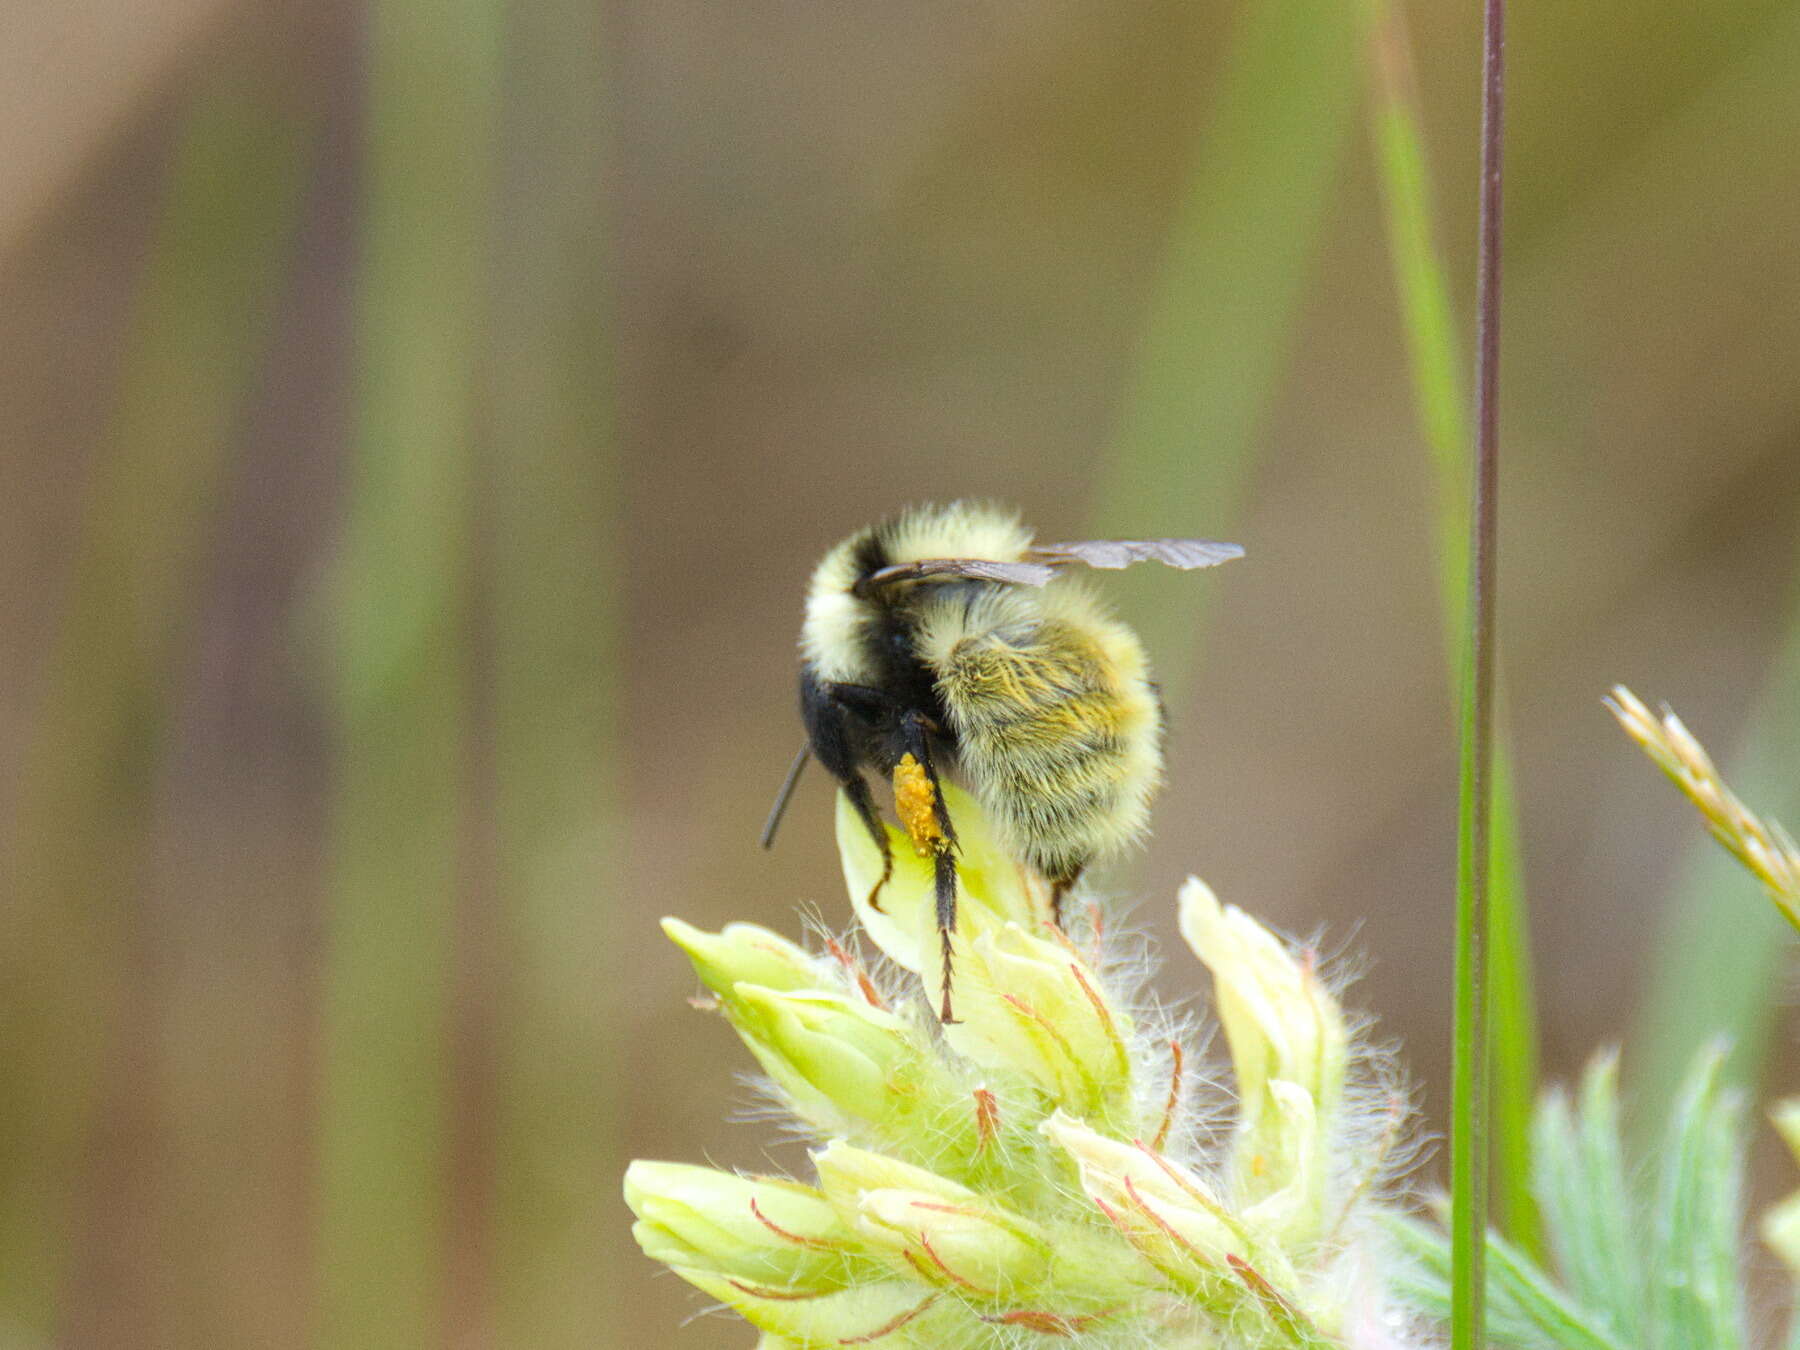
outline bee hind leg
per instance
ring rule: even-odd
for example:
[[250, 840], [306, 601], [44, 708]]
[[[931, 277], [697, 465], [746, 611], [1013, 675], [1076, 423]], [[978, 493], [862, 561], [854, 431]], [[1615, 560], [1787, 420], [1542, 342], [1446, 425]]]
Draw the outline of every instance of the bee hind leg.
[[1058, 929], [1063, 928], [1063, 902], [1068, 892], [1073, 888], [1080, 876], [1083, 868], [1077, 867], [1072, 870], [1060, 875], [1050, 877], [1051, 885], [1051, 907], [1052, 921]]
[[954, 966], [953, 939], [957, 915], [957, 838], [931, 752], [931, 734], [939, 729], [930, 716], [912, 709], [902, 717], [902, 735], [907, 750], [929, 790], [929, 812], [927, 818], [908, 818], [908, 829], [917, 846], [929, 849], [933, 860], [935, 915], [940, 942], [942, 966], [942, 992], [939, 1016], [943, 1024], [955, 1023], [952, 996]]
[[882, 857], [882, 873], [868, 893], [867, 903], [871, 909], [882, 912], [879, 896], [892, 875], [893, 859], [887, 832], [880, 818], [870, 789], [865, 779], [858, 773], [841, 781], [852, 806], [868, 831]]
[[958, 1021], [953, 1012], [952, 995], [954, 960], [952, 941], [956, 916], [956, 895], [957, 877], [954, 856], [947, 847], [937, 852], [934, 858], [934, 875], [937, 925], [940, 940], [942, 969], [942, 993], [939, 1014], [941, 1024], [951, 1024]]

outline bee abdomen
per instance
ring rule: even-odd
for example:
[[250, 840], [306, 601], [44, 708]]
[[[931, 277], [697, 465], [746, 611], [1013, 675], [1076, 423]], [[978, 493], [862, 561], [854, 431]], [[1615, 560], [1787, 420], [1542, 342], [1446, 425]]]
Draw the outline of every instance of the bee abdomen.
[[1154, 694], [1141, 672], [1141, 660], [1122, 663], [1100, 646], [1115, 633], [1095, 634], [1070, 624], [1044, 623], [1027, 633], [989, 633], [958, 642], [940, 663], [938, 689], [956, 732], [963, 772], [1020, 857], [1052, 880], [1074, 876], [1095, 858], [1124, 848], [1145, 831], [1150, 799], [1161, 776], [1160, 717]]

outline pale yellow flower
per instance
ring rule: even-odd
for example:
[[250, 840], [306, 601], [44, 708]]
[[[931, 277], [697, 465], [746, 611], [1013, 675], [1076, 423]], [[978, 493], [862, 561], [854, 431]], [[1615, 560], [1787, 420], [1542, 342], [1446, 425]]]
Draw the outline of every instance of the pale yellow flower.
[[[1765, 1242], [1785, 1263], [1796, 1278], [1800, 1280], [1800, 1191], [1768, 1210], [1762, 1219], [1761, 1230]], [[1776, 1104], [1771, 1113], [1772, 1122], [1792, 1153], [1796, 1162], [1800, 1164], [1800, 1097], [1786, 1099]]]
[[643, 1250], [763, 1332], [758, 1349], [1013, 1350], [1039, 1343], [1110, 1350], [1399, 1349], [1364, 1240], [1381, 1205], [1370, 1129], [1345, 1120], [1350, 1058], [1345, 1019], [1309, 961], [1195, 881], [1182, 891], [1182, 930], [1210, 969], [1236, 1081], [1237, 1114], [1225, 1149], [1197, 1148], [1209, 1135], [1187, 1116], [1194, 1074], [1178, 1031], [1131, 1001], [1134, 992], [1048, 921], [1047, 892], [996, 845], [973, 801], [951, 789], [946, 795], [959, 832], [959, 912], [954, 938], [957, 1023], [936, 1021], [941, 965], [931, 864], [893, 830], [894, 871], [871, 907], [881, 857], [856, 814], [841, 806], [837, 830], [847, 886], [864, 932], [908, 979], [897, 989], [892, 970], [868, 970], [835, 942], [823, 958], [752, 924], [708, 934], [672, 919], [664, 924], [771, 1081], [772, 1093], [816, 1137], [815, 1186], [664, 1164], [634, 1164], [626, 1183]]
[[638, 1161], [627, 1168], [623, 1196], [638, 1218], [632, 1232], [647, 1255], [666, 1264], [704, 1270], [764, 1286], [793, 1290], [823, 1291], [844, 1286], [856, 1269], [850, 1258], [856, 1246], [852, 1232], [821, 1191], [784, 1179], [743, 1177], [702, 1166]]
[[1310, 959], [1298, 959], [1279, 940], [1236, 907], [1222, 906], [1212, 891], [1196, 878], [1189, 878], [1180, 895], [1180, 926], [1184, 937], [1213, 974], [1215, 1001], [1231, 1055], [1239, 1102], [1233, 1169], [1240, 1192], [1248, 1199], [1268, 1203], [1294, 1239], [1317, 1235], [1326, 1224], [1327, 1150], [1324, 1132], [1341, 1107], [1348, 1061], [1348, 1032], [1341, 1012]]
[[923, 1169], [835, 1141], [813, 1158], [823, 1194], [836, 1206], [842, 1219], [903, 1272], [912, 1272], [928, 1283], [991, 1298], [1030, 1298], [1050, 1265], [1051, 1245], [1038, 1225], [971, 1190]]
[[950, 1046], [974, 1062], [993, 1071], [1025, 1075], [1040, 1088], [1085, 1115], [1122, 1119], [1131, 1106], [1134, 1073], [1127, 1042], [1132, 1030], [1131, 1018], [1106, 995], [1102, 981], [1060, 933], [1053, 938], [1032, 935], [1013, 922], [998, 924], [986, 919], [980, 931], [958, 946], [955, 973], [959, 1023], [945, 1028]]

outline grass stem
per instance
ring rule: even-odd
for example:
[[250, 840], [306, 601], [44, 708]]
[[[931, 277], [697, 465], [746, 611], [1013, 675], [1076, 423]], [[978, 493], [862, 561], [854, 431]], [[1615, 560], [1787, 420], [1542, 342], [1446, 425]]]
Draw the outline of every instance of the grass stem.
[[1480, 205], [1476, 346], [1476, 443], [1471, 523], [1470, 626], [1461, 754], [1455, 1052], [1452, 1140], [1452, 1350], [1481, 1350], [1486, 1345], [1484, 1260], [1488, 1189], [1487, 1160], [1490, 1063], [1488, 989], [1489, 868], [1491, 824], [1499, 435], [1498, 399], [1499, 371], [1504, 54], [1504, 0], [1484, 0]]
[[[1435, 483], [1436, 556], [1451, 681], [1460, 681], [1470, 598], [1467, 544], [1469, 525], [1465, 475], [1471, 448], [1471, 425], [1452, 291], [1438, 245], [1422, 116], [1414, 76], [1410, 38], [1396, 0], [1365, 0], [1364, 11], [1372, 81], [1371, 117], [1396, 294], [1399, 301], [1417, 420]], [[1537, 1087], [1537, 1032], [1522, 856], [1502, 708], [1496, 706], [1492, 839], [1489, 885], [1493, 1043], [1493, 1183], [1496, 1217], [1509, 1238], [1528, 1253], [1542, 1257], [1541, 1236], [1530, 1185], [1530, 1125]]]

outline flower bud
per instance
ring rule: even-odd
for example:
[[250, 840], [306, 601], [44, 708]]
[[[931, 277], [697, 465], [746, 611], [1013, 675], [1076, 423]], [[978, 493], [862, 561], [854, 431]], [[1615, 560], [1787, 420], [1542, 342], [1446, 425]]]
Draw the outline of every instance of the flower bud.
[[1015, 1297], [1025, 1294], [1043, 1278], [1051, 1258], [1051, 1246], [1037, 1225], [976, 1193], [929, 1171], [835, 1142], [815, 1157], [823, 1188], [868, 1247], [886, 1254], [896, 1267], [934, 1284], [981, 1297]]
[[[1259, 1200], [1293, 1183], [1298, 1158], [1334, 1125], [1345, 1079], [1348, 1036], [1341, 1012], [1313, 969], [1298, 962], [1275, 936], [1235, 907], [1222, 907], [1209, 887], [1190, 877], [1180, 894], [1180, 926], [1184, 937], [1214, 977], [1216, 1003], [1233, 1063], [1239, 1098], [1237, 1172], [1244, 1199]], [[1284, 1105], [1272, 1084], [1279, 1079], [1294, 1085], [1311, 1100], [1311, 1112], [1304, 1126], [1292, 1100]]]
[[1077, 1164], [1083, 1190], [1145, 1259], [1168, 1274], [1187, 1279], [1224, 1272], [1231, 1254], [1247, 1260], [1253, 1255], [1250, 1239], [1206, 1181], [1141, 1144], [1128, 1144], [1100, 1133], [1059, 1110], [1039, 1127], [1042, 1133], [1064, 1149]]
[[924, 1279], [981, 1296], [1018, 1296], [1036, 1285], [1046, 1271], [1051, 1248], [1026, 1220], [977, 1201], [952, 1203], [923, 1192], [890, 1189], [865, 1192], [859, 1199], [857, 1231], [871, 1245], [899, 1253]]
[[729, 1000], [734, 984], [745, 983], [776, 990], [812, 988], [828, 983], [830, 975], [819, 960], [794, 943], [765, 928], [746, 922], [729, 923], [720, 933], [708, 933], [670, 916], [660, 921], [665, 934], [688, 955], [701, 981], [716, 994]]
[[1243, 1212], [1244, 1221], [1254, 1231], [1301, 1244], [1318, 1236], [1326, 1227], [1327, 1176], [1325, 1142], [1320, 1138], [1314, 1099], [1299, 1086], [1284, 1079], [1268, 1080], [1269, 1103], [1252, 1138], [1259, 1151], [1240, 1154], [1239, 1167], [1249, 1170], [1249, 1184], [1239, 1188], [1263, 1196]]
[[[1761, 1227], [1764, 1240], [1789, 1268], [1796, 1278], [1800, 1280], [1800, 1191], [1768, 1210], [1763, 1218]], [[1771, 1119], [1777, 1131], [1793, 1153], [1796, 1161], [1800, 1163], [1800, 1097], [1782, 1100], [1771, 1110]]]
[[868, 1190], [899, 1189], [927, 1192], [946, 1202], [957, 1203], [976, 1197], [974, 1192], [927, 1169], [835, 1139], [812, 1155], [821, 1193], [849, 1221], [853, 1221], [856, 1199]]
[[775, 1347], [831, 1347], [864, 1344], [896, 1346], [965, 1345], [982, 1328], [959, 1304], [939, 1299], [935, 1292], [913, 1281], [891, 1280], [859, 1284], [815, 1296], [801, 1297], [701, 1270], [673, 1267], [675, 1273], [722, 1304], [730, 1307], [771, 1339], [765, 1345]]
[[729, 1005], [732, 1021], [761, 1065], [796, 1104], [857, 1120], [879, 1122], [903, 1113], [918, 1102], [925, 1078], [936, 1071], [935, 1062], [907, 1022], [854, 996], [820, 991], [785, 992], [747, 984], [736, 985]]
[[705, 1270], [759, 1285], [788, 1290], [829, 1290], [845, 1283], [853, 1268], [854, 1236], [821, 1192], [798, 1183], [777, 1179], [744, 1177], [706, 1167], [639, 1160], [632, 1163], [624, 1176], [624, 1198], [638, 1219], [632, 1233], [647, 1256], [673, 1266]]
[[1022, 1074], [1075, 1112], [1104, 1117], [1130, 1105], [1133, 1073], [1127, 1043], [1130, 1020], [1105, 997], [1098, 979], [1067, 945], [1029, 934], [1013, 922], [979, 931], [956, 948], [956, 1002], [961, 1021], [945, 1029], [952, 1048], [984, 1068]]

